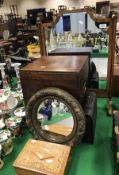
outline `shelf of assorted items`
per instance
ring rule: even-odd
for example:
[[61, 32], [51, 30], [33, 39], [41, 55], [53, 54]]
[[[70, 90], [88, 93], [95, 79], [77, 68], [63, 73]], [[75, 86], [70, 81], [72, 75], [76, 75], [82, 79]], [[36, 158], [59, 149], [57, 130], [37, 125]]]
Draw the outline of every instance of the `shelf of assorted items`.
[[[22, 125], [23, 121], [24, 123], [25, 113], [23, 103], [23, 97], [21, 93], [22, 92], [16, 91], [10, 91], [12, 90], [5, 88], [7, 89], [0, 89], [0, 137], [1, 155], [4, 156], [5, 156], [11, 153], [13, 149], [13, 144], [12, 139], [20, 135], [21, 135]], [[22, 102], [22, 106], [19, 107], [19, 101], [21, 105], [21, 100]], [[0, 161], [2, 161], [1, 158]], [[0, 167], [1, 169], [2, 167], [2, 166]]]
[[3, 164], [2, 156], [5, 156], [11, 153], [13, 149], [13, 144], [12, 140], [18, 136], [20, 136], [22, 132], [22, 127], [24, 123], [25, 119], [25, 111], [24, 107], [23, 96], [21, 88], [19, 72], [19, 68], [20, 64], [19, 63], [15, 63], [10, 66], [13, 66], [16, 73], [16, 78], [17, 86], [15, 89], [11, 90], [10, 86], [7, 81], [6, 76], [4, 69], [5, 63], [0, 63], [0, 69], [2, 77], [1, 84], [2, 82], [2, 89], [0, 89], [0, 169], [2, 168], [4, 163]]

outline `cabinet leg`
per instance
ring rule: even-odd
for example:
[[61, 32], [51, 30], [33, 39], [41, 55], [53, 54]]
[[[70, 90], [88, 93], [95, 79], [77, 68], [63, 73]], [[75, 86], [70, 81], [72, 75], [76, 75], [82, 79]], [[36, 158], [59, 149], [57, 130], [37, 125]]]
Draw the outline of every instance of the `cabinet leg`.
[[112, 99], [108, 99], [108, 115], [112, 116], [113, 112], [112, 107]]

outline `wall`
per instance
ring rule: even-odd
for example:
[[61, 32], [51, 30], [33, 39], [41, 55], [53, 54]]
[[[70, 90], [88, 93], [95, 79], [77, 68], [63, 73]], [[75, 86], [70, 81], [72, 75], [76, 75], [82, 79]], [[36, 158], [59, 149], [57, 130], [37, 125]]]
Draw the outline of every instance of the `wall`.
[[62, 16], [56, 25], [56, 33], [58, 34], [59, 33], [63, 34], [63, 21]]
[[89, 15], [88, 16], [88, 20], [87, 18], [88, 22], [88, 26], [87, 27], [90, 32], [91, 30], [91, 33], [97, 33], [101, 31], [101, 30], [96, 27], [95, 22], [91, 19]]
[[[67, 5], [69, 7], [78, 7], [76, 8], [86, 5], [91, 6], [95, 6], [96, 1], [105, 1], [103, 0], [4, 0], [4, 2], [3, 7], [0, 7], [0, 15], [3, 15], [7, 13], [10, 13], [10, 9], [9, 6], [15, 4], [17, 4], [19, 13], [22, 17], [25, 17], [26, 13], [26, 11], [27, 9], [44, 7], [48, 9], [53, 8], [58, 9], [56, 8], [60, 5]], [[110, 0], [110, 2], [118, 2], [118, 0]]]
[[[48, 9], [53, 8], [57, 9], [58, 5], [67, 5], [69, 7], [77, 7], [77, 8], [85, 5], [86, 6], [95, 6], [96, 2], [99, 1], [105, 1], [103, 0], [17, 0], [17, 2], [19, 10], [19, 14], [22, 15], [23, 18], [26, 14], [26, 9], [37, 8], [43, 7], [48, 8]], [[118, 2], [118, 0], [110, 0], [110, 2]]]
[[26, 14], [26, 9], [34, 8], [38, 8], [42, 7], [40, 8], [44, 7], [48, 9], [53, 8], [58, 9], [56, 8], [60, 5], [65, 5], [69, 6], [73, 7], [71, 6], [76, 6], [78, 2], [79, 5], [79, 0], [18, 0], [19, 13], [23, 15], [22, 16]]
[[[73, 35], [80, 32], [81, 33], [85, 33], [85, 22], [82, 21], [85, 21], [85, 14], [83, 13], [79, 14], [77, 13], [74, 13], [70, 14], [66, 14], [70, 16], [71, 28], [72, 35]], [[56, 32], [58, 33], [62, 33], [63, 35], [63, 21], [62, 16], [56, 25]]]
[[76, 32], [77, 34], [79, 32], [78, 28], [79, 30], [78, 24], [77, 20], [78, 22], [78, 13], [73, 13], [70, 15], [71, 23], [71, 29], [73, 36]]
[[71, 19], [71, 28], [72, 34], [79, 33], [80, 32], [81, 33], [85, 33], [85, 14], [83, 13], [74, 13], [70, 15]]
[[6, 14], [10, 13], [10, 5], [15, 5], [17, 1], [18, 0], [4, 0], [4, 2], [2, 6], [1, 8], [0, 6], [0, 15], [4, 15], [3, 16]]

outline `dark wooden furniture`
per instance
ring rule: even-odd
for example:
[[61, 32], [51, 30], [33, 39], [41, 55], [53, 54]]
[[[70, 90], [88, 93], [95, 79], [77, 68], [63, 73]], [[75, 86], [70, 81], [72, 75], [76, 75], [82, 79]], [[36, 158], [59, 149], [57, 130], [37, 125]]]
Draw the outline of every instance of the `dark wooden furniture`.
[[70, 146], [63, 145], [59, 144], [51, 143], [43, 141], [34, 140], [30, 139], [28, 141], [23, 149], [15, 161], [13, 165], [17, 174], [18, 175], [64, 175], [65, 171], [71, 148]]
[[18, 40], [25, 40], [25, 41], [34, 36], [33, 35], [32, 33], [22, 33], [24, 34], [20, 34], [16, 36]]
[[13, 44], [9, 41], [1, 40], [0, 41], [0, 47], [6, 48], [10, 46], [11, 45]]
[[84, 97], [86, 89], [86, 83], [88, 79], [89, 64], [89, 60], [87, 56], [43, 56], [38, 60], [34, 61], [34, 62], [27, 65], [27, 66], [20, 70], [21, 80], [23, 91], [25, 103], [26, 104], [32, 95], [39, 90], [40, 90], [47, 87], [57, 87], [62, 89], [70, 93], [71, 94], [82, 104], [84, 100]]
[[[12, 42], [9, 41], [5, 41], [5, 40], [0, 40], [0, 50], [2, 49], [3, 50], [6, 52], [1, 54], [0, 56], [0, 61], [3, 61], [4, 62], [5, 60], [2, 57], [5, 57], [3, 56], [4, 54], [8, 54], [9, 48], [12, 45]], [[1, 51], [0, 52], [1, 52]], [[3, 54], [3, 55], [2, 55]], [[1, 55], [2, 55], [2, 56]]]
[[85, 55], [89, 56], [90, 59], [91, 53], [93, 49], [92, 47], [82, 47], [80, 48], [58, 48], [54, 50], [53, 50], [47, 54], [50, 55], [58, 55], [56, 56], [61, 55]]
[[119, 175], [119, 111], [114, 111], [113, 122], [113, 139], [114, 143], [113, 141], [114, 145], [113, 143], [114, 149], [113, 147], [114, 153], [114, 169], [115, 173], [113, 174], [118, 175]]
[[83, 140], [88, 143], [94, 143], [95, 133], [96, 124], [97, 108], [97, 102], [96, 93], [92, 92], [88, 92], [86, 96], [86, 100], [85, 100], [86, 102], [83, 108], [85, 115], [87, 126], [86, 124], [86, 129], [85, 134]]
[[90, 59], [93, 48], [91, 47], [85, 47], [77, 48], [73, 47], [75, 48], [58, 48], [54, 50], [53, 50], [47, 54], [49, 55], [52, 56], [50, 55], [54, 56], [69, 55], [84, 55], [88, 56], [89, 60], [89, 67], [88, 82], [88, 86], [89, 88], [91, 83], [90, 70]]
[[86, 129], [86, 131], [84, 137], [84, 141], [89, 143], [93, 143], [94, 139], [95, 132], [96, 110], [96, 96], [95, 94], [93, 95], [90, 93], [87, 94], [87, 87], [86, 87], [88, 79], [89, 67], [89, 60], [88, 56], [43, 56], [37, 60], [29, 64], [25, 67], [20, 70], [22, 89], [23, 87], [23, 92], [25, 104], [26, 106], [28, 102], [31, 96], [32, 96], [38, 91], [45, 88], [50, 87], [56, 87], [64, 90], [68, 92], [74, 96], [79, 102], [84, 110], [85, 115], [87, 124]]
[[113, 96], [119, 97], [119, 64], [114, 64], [114, 68], [113, 77]]

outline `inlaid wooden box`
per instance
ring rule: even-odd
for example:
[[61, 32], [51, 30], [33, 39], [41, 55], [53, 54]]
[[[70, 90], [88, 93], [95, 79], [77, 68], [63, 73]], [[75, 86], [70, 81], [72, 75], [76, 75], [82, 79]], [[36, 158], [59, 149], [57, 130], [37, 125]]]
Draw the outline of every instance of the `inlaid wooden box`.
[[52, 143], [41, 141], [29, 139], [22, 151], [21, 152], [18, 156], [13, 165], [15, 169], [17, 175], [64, 175], [65, 169], [68, 159], [70, 152], [70, 146], [68, 146]]
[[80, 103], [83, 103], [86, 87], [86, 83], [88, 79], [89, 65], [89, 60], [88, 56], [42, 56], [42, 57], [35, 61], [29, 64], [20, 70], [21, 81], [25, 103], [26, 104], [32, 95], [39, 90], [40, 90], [47, 87], [55, 87], [60, 88], [68, 92], [74, 96]]

